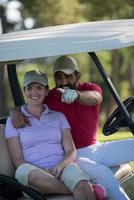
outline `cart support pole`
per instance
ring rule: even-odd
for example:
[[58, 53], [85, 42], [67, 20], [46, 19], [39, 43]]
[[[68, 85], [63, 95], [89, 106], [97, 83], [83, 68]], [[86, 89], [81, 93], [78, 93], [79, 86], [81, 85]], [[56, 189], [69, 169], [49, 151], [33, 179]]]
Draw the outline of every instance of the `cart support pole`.
[[95, 53], [94, 52], [90, 52], [88, 53], [94, 62], [96, 66], [104, 81], [106, 85], [111, 93], [111, 95], [112, 95], [120, 110], [124, 115], [126, 121], [129, 127], [133, 134], [134, 132], [134, 121], [131, 117], [129, 113], [123, 103], [122, 103], [120, 98], [110, 78], [107, 74], [102, 65], [99, 59]]

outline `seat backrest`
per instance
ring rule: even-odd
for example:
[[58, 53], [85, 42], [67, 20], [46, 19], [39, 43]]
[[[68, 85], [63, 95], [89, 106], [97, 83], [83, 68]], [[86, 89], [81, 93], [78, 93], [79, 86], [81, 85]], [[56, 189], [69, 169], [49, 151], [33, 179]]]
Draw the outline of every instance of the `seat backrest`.
[[15, 171], [15, 170], [12, 163], [8, 149], [6, 141], [4, 136], [5, 126], [6, 125], [0, 124], [0, 173], [8, 176], [13, 176]]

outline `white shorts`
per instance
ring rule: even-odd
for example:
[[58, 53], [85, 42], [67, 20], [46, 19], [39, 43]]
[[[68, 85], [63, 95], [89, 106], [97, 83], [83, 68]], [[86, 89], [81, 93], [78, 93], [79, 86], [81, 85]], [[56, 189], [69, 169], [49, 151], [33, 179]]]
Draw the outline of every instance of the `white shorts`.
[[[81, 180], [85, 180], [89, 181], [89, 177], [82, 172], [79, 167], [75, 164], [70, 164], [66, 166], [63, 171], [61, 175], [61, 179], [68, 188], [73, 192], [73, 191], [76, 186]], [[45, 173], [45, 171], [33, 165], [26, 163], [22, 164], [17, 168], [17, 169], [15, 173], [15, 178], [24, 185], [28, 186], [28, 177], [30, 172], [36, 169], [40, 170], [41, 171], [44, 173]]]
[[15, 175], [15, 177], [18, 181], [24, 185], [28, 186], [28, 177], [30, 172], [36, 169], [41, 170], [41, 169], [33, 165], [26, 163], [24, 163], [19, 166], [18, 167], [16, 170]]
[[71, 164], [70, 164], [66, 166], [62, 172], [61, 179], [68, 188], [73, 192], [73, 191], [78, 183], [82, 180], [86, 180], [89, 181], [89, 177], [85, 174], [83, 172], [77, 165], [78, 164], [73, 164], [75, 163]]

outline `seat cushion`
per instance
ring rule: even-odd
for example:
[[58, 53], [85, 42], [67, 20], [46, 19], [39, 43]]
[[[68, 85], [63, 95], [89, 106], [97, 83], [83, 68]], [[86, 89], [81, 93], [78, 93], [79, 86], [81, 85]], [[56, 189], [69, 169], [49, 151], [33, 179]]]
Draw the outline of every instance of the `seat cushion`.
[[11, 161], [11, 160], [8, 149], [6, 141], [4, 136], [5, 126], [6, 125], [0, 124], [0, 162], [1, 160], [0, 167], [0, 173], [5, 175], [12, 176], [14, 175], [15, 170]]
[[119, 165], [121, 166], [117, 168], [119, 169], [115, 172], [115, 176], [121, 183], [122, 179], [123, 179], [128, 176], [132, 175], [132, 170], [129, 164], [122, 164], [124, 165]]
[[74, 199], [72, 195], [47, 195], [45, 196], [47, 200], [73, 200]]
[[133, 174], [129, 176], [128, 176], [121, 180], [121, 184], [123, 188], [126, 192], [130, 199], [133, 200], [134, 198], [134, 174]]

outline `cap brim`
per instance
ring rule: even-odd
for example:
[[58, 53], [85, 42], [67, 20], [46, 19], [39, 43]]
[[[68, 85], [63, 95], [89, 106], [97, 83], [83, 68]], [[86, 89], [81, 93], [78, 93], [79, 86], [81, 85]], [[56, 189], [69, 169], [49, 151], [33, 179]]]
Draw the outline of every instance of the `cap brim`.
[[46, 84], [40, 81], [34, 80], [35, 81], [30, 81], [26, 83], [24, 83], [23, 87], [27, 87], [29, 85], [33, 83], [38, 83], [44, 86], [45, 86], [49, 85], [46, 83]]
[[57, 72], [65, 72], [63, 73], [70, 75], [71, 73], [72, 75], [75, 70], [69, 69], [60, 69], [53, 72], [55, 74]]

